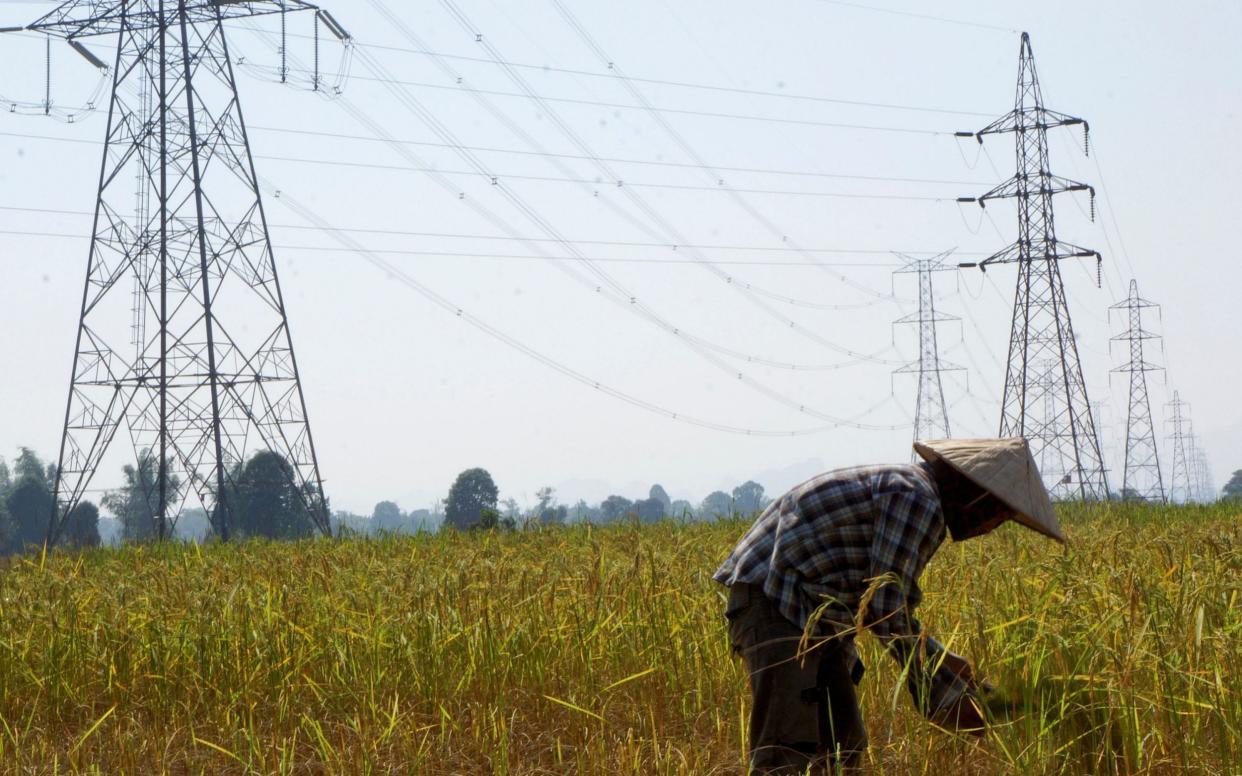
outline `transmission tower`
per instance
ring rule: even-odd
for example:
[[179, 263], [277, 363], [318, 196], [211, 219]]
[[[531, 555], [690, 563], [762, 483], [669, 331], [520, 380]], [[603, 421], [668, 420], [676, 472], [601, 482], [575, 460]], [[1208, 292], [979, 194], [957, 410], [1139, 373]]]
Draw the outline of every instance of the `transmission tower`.
[[1217, 499], [1217, 491], [1205, 451], [1194, 442], [1194, 459], [1195, 479], [1198, 495], [1197, 500], [1203, 503], [1211, 503]]
[[[1058, 240], [1054, 229], [1053, 194], [1088, 190], [1095, 199], [1091, 187], [1050, 173], [1047, 129], [1081, 124], [1086, 134], [1086, 121], [1044, 108], [1029, 37], [1025, 32], [1021, 38], [1018, 82], [1014, 109], [977, 132], [959, 132], [957, 136], [974, 137], [982, 144], [984, 136], [1012, 132], [1015, 136], [1017, 174], [980, 197], [959, 199], [984, 205], [991, 200], [1016, 198], [1018, 214], [1018, 240], [979, 263], [962, 264], [986, 269], [991, 264], [1012, 263], [1019, 265], [1000, 425], [1000, 437], [1027, 436], [1037, 459], [1051, 447], [1051, 457], [1069, 463], [1063, 477], [1044, 477], [1055, 498], [1107, 499], [1107, 478], [1066, 301], [1059, 262], [1068, 258], [1095, 257], [1099, 263], [1099, 253]], [[1041, 365], [1050, 359], [1054, 365], [1054, 380], [1041, 380]]]
[[[192, 494], [208, 512], [220, 537], [227, 540], [234, 525], [234, 477], [252, 454], [268, 449], [285, 461], [282, 485], [294, 489], [321, 531], [330, 532], [318, 463], [225, 31], [225, 20], [312, 10], [317, 31], [321, 24], [344, 41], [349, 37], [325, 11], [296, 0], [70, 0], [24, 29], [64, 39], [93, 63], [111, 70], [111, 93], [93, 229], [48, 534], [54, 544], [70, 511], [80, 502], [117, 432], [124, 428], [137, 459], [136, 474], [162, 539]], [[88, 52], [82, 39], [117, 35], [115, 57], [110, 67]]]
[[1129, 328], [1123, 333], [1113, 337], [1111, 341], [1126, 341], [1129, 347], [1129, 361], [1115, 368], [1114, 373], [1129, 373], [1129, 396], [1122, 498], [1164, 503], [1166, 499], [1159, 459], [1158, 448], [1149, 400], [1146, 374], [1163, 368], [1146, 360], [1144, 354], [1144, 341], [1156, 339], [1156, 335], [1144, 329], [1142, 322], [1143, 311], [1158, 306], [1138, 296], [1137, 282], [1132, 278], [1127, 299], [1111, 306], [1110, 310], [1125, 311]]
[[919, 285], [918, 311], [895, 320], [895, 324], [917, 324], [919, 340], [919, 359], [895, 370], [893, 374], [918, 374], [918, 384], [914, 430], [914, 441], [952, 437], [940, 373], [947, 371], [961, 371], [963, 367], [943, 361], [939, 355], [937, 328], [939, 322], [961, 320], [955, 316], [945, 314], [936, 310], [933, 280], [934, 273], [950, 270], [944, 264], [947, 253], [928, 259], [918, 259], [902, 256], [908, 263], [894, 274], [917, 273]]
[[1195, 481], [1192, 467], [1194, 459], [1194, 446], [1193, 435], [1189, 413], [1189, 404], [1181, 400], [1178, 391], [1174, 391], [1173, 400], [1166, 405], [1170, 410], [1169, 423], [1172, 429], [1171, 437], [1172, 457], [1169, 498], [1173, 503], [1185, 503], [1195, 499]]

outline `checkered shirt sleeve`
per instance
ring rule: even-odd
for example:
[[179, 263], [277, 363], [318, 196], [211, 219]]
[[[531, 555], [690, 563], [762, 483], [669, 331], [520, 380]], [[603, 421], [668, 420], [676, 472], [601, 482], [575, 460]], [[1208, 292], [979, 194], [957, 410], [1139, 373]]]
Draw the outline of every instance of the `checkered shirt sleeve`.
[[[741, 582], [759, 585], [787, 619], [804, 628], [823, 603], [831, 604], [815, 623], [814, 630], [822, 636], [849, 626], [872, 587], [862, 622], [903, 666], [908, 665], [909, 688], [919, 709], [930, 715], [953, 704], [970, 686], [940, 664], [943, 647], [925, 636], [913, 613], [923, 597], [917, 582], [926, 564], [946, 535], [938, 496], [929, 470], [921, 465], [861, 467], [832, 472], [804, 483], [774, 502], [758, 518], [714, 577], [726, 586]], [[856, 679], [861, 676], [862, 668], [851, 640], [847, 646]]]

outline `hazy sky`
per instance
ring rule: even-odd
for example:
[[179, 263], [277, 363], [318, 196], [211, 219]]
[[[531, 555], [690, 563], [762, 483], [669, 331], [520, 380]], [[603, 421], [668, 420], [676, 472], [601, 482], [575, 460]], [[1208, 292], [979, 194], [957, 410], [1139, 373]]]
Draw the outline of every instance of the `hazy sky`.
[[[1113, 485], [1119, 488], [1127, 385], [1108, 371], [1127, 356], [1108, 342], [1125, 324], [1106, 315], [1133, 278], [1164, 314], [1147, 325], [1165, 336], [1150, 394], [1158, 417], [1175, 387], [1187, 401], [1219, 486], [1242, 461], [1242, 361], [1237, 356], [1241, 279], [1234, 232], [1242, 202], [1242, 52], [1236, 44], [1242, 9], [1239, 3], [944, 2], [935, 12], [971, 25], [918, 17], [926, 4], [886, 0], [882, 7], [825, 0], [571, 3], [593, 50], [550, 1], [348, 2], [327, 5], [361, 44], [339, 100], [271, 82], [276, 53], [273, 20], [231, 26], [231, 45], [248, 62], [239, 76], [322, 469], [334, 507], [364, 512], [385, 497], [408, 509], [430, 505], [467, 466], [488, 467], [505, 495], [529, 502], [538, 487], [551, 483], [564, 501], [643, 495], [653, 481], [690, 500], [754, 477], [774, 492], [829, 466], [908, 458], [916, 380], [890, 372], [916, 354], [915, 330], [889, 323], [910, 311], [917, 287], [891, 251], [981, 258], [1015, 239], [1013, 204], [958, 206], [955, 197], [982, 193], [1014, 171], [1012, 139], [959, 140], [951, 132], [977, 129], [1012, 107], [1020, 30], [1030, 31], [1047, 106], [1089, 120], [1093, 153], [1084, 158], [1080, 131], [1062, 128], [1050, 137], [1054, 172], [1097, 186], [1099, 218], [1090, 222], [1086, 196], [1057, 198], [1058, 236], [1104, 253], [1102, 289], [1093, 262], [1062, 266], [1092, 401], [1099, 401]], [[0, 452], [10, 458], [23, 443], [50, 457], [58, 444], [87, 250], [92, 209], [106, 113], [67, 122], [0, 112]], [[1015, 269], [938, 274], [939, 308], [964, 320], [941, 329], [944, 358], [967, 368], [944, 382], [956, 435], [992, 435], [996, 431]], [[724, 425], [760, 430], [811, 429], [825, 425], [772, 397], [887, 430], [841, 427], [789, 439], [708, 430], [645, 411], [571, 379], [430, 303], [407, 284], [311, 227], [291, 202], [342, 229], [407, 275], [507, 336], [604, 385], [672, 411]], [[703, 353], [606, 295], [583, 263], [537, 258], [568, 255], [566, 239], [614, 282], [679, 331], [770, 361], [844, 368], [793, 371]], [[7, 101], [43, 99], [43, 42], [27, 37], [0, 37], [0, 93]], [[62, 42], [53, 47], [52, 99], [64, 108], [88, 101], [99, 76]], [[53, 4], [0, 1], [0, 26], [30, 21]], [[503, 186], [475, 173], [453, 144], [466, 145]], [[295, 36], [289, 48], [302, 64], [311, 61], [311, 40]], [[338, 68], [340, 48], [324, 43], [325, 69]], [[376, 124], [406, 150], [373, 140]], [[309, 34], [310, 17], [291, 19], [291, 32]], [[119, 471], [100, 474], [94, 487], [115, 486]], [[405, 83], [392, 89], [377, 79], [377, 69]]]

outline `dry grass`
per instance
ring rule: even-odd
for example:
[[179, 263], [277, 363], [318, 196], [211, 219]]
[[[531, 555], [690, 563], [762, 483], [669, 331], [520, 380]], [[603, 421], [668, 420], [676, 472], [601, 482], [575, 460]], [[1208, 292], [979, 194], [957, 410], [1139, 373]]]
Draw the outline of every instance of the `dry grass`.
[[[746, 526], [727, 523], [711, 525], [584, 528], [528, 533], [234, 546], [133, 548], [25, 559], [0, 570], [0, 772], [427, 773], [741, 774], [745, 676], [729, 654], [720, 617], [722, 598], [709, 575]], [[1012, 525], [988, 538], [944, 548], [925, 576], [924, 623], [1023, 705], [978, 745], [927, 729], [895, 689], [895, 667], [864, 639], [869, 670], [861, 695], [872, 738], [872, 771], [887, 774], [1237, 773], [1242, 757], [1242, 522], [1236, 508], [1143, 509], [1117, 506], [1068, 510], [1073, 547], [1067, 554]]]

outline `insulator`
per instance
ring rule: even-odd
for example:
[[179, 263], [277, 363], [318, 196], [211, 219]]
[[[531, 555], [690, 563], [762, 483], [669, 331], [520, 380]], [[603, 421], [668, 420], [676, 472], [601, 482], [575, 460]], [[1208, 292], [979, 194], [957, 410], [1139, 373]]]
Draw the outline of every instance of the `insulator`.
[[1097, 288], [1102, 288], [1102, 258], [1097, 254]]
[[45, 101], [44, 103], [45, 115], [50, 115], [51, 97], [51, 36], [49, 35], [46, 39], [45, 66]]
[[281, 29], [281, 58], [280, 79], [282, 84], [287, 83], [287, 76], [288, 72], [287, 61], [287, 50], [288, 46], [287, 37], [287, 13], [282, 4], [280, 15]]
[[1096, 216], [1095, 193], [1093, 188], [1090, 191], [1089, 205], [1090, 211], [1090, 219], [1094, 224]]
[[314, 70], [313, 91], [319, 91], [320, 79], [320, 29], [321, 19], [320, 12], [317, 11], [315, 15], [314, 32]]
[[1089, 130], [1088, 125], [1084, 122], [1083, 130], [1084, 155], [1089, 157]]

